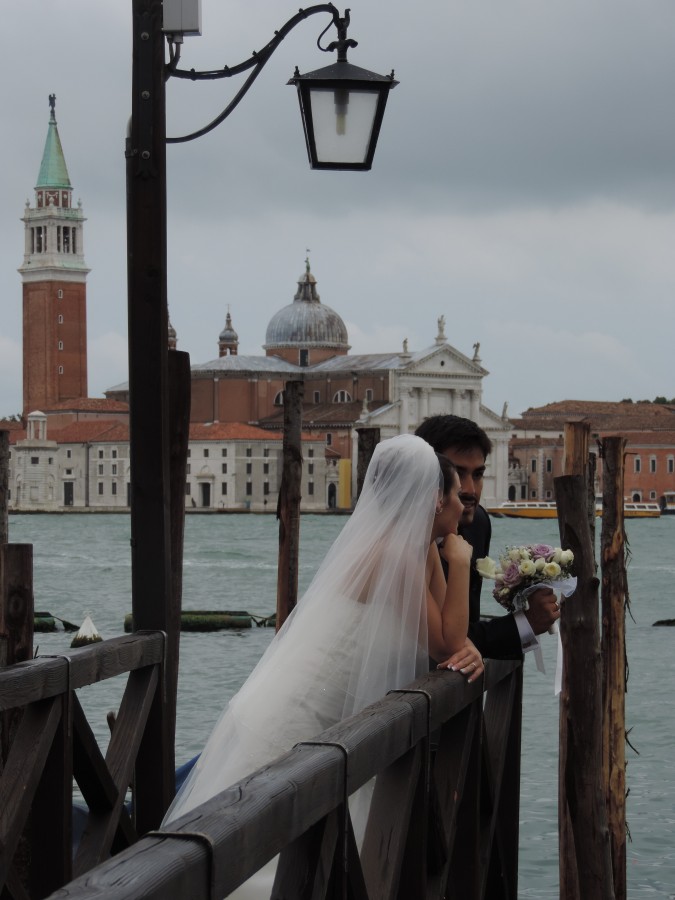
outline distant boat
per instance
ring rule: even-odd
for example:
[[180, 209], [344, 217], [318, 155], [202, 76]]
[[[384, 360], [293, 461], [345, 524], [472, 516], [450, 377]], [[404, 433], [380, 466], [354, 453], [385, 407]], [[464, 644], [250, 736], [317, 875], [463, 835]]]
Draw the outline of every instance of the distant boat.
[[[495, 517], [538, 519], [548, 519], [557, 518], [557, 508], [555, 502], [545, 501], [507, 501], [497, 506], [487, 508], [487, 512]], [[624, 518], [656, 518], [661, 515], [662, 509], [657, 502], [637, 502], [625, 500], [624, 505]], [[596, 500], [596, 516], [602, 516], [602, 502]], [[675, 493], [672, 493], [673, 503], [672, 511], [675, 515]]]
[[665, 492], [660, 499], [660, 507], [662, 515], [675, 515], [675, 492]]

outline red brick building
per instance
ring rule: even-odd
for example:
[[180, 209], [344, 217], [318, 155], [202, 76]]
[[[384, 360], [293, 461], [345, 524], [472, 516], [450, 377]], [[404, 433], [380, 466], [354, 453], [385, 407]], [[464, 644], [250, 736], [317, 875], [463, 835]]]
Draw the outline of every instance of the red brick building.
[[[512, 420], [514, 432], [509, 444], [509, 500], [548, 500], [554, 498], [553, 479], [563, 473], [564, 455], [564, 427], [566, 422], [587, 421], [591, 424], [592, 451], [597, 442], [610, 435], [624, 435], [627, 440], [625, 471], [625, 499], [639, 501], [661, 501], [664, 494], [675, 490], [675, 407], [667, 404], [585, 401], [563, 401], [529, 409], [520, 418]], [[598, 458], [596, 494], [602, 491], [602, 460]]]

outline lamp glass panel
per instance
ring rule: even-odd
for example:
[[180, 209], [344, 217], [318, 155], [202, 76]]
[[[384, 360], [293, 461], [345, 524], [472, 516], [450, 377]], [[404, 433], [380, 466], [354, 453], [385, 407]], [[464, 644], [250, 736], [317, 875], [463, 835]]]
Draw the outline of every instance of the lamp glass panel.
[[349, 91], [345, 89], [312, 89], [310, 91], [310, 98], [317, 158], [319, 162], [332, 163], [360, 163], [364, 161], [368, 152], [377, 108], [379, 91]]

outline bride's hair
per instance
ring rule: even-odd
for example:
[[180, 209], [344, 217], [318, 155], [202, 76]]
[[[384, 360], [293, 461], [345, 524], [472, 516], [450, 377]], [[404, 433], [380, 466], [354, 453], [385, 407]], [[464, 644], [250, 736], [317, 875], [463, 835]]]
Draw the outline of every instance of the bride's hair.
[[454, 477], [457, 473], [457, 470], [454, 464], [444, 455], [437, 452], [436, 455], [438, 459], [442, 478], [442, 488], [443, 496], [447, 495], [453, 485]]

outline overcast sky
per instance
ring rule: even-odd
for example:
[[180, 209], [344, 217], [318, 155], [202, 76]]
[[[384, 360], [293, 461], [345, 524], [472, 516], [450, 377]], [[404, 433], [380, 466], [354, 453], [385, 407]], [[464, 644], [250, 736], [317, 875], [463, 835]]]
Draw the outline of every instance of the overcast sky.
[[[354, 353], [398, 350], [406, 337], [412, 351], [433, 345], [438, 317], [445, 314], [448, 342], [470, 357], [476, 341], [486, 370], [483, 402], [499, 413], [507, 400], [510, 414], [560, 399], [647, 399], [675, 393], [675, 2], [663, 0], [351, 0], [351, 36], [360, 42], [350, 61], [383, 74], [394, 68], [401, 84], [391, 93], [371, 173], [313, 173], [308, 166], [295, 90], [285, 85], [296, 64], [305, 72], [331, 63], [333, 57], [316, 50], [316, 39], [329, 18], [318, 14], [304, 22], [282, 43], [237, 111], [211, 135], [168, 149], [170, 315], [182, 348], [196, 364], [214, 358], [229, 303], [242, 354], [260, 354], [269, 318], [292, 299], [308, 248], [321, 299], [344, 318]], [[130, 107], [131, 3], [126, 0], [3, 0], [3, 123], [0, 157], [4, 191], [0, 219], [0, 416], [21, 410], [21, 281], [24, 203], [33, 197], [49, 120], [48, 94], [57, 94], [56, 116], [75, 197], [83, 201], [88, 282], [89, 392], [93, 397], [126, 378], [126, 297], [124, 137]], [[299, 6], [277, 0], [203, 0], [203, 37], [186, 38], [181, 66], [199, 69], [235, 65], [263, 46]], [[183, 134], [208, 122], [225, 106], [238, 86], [233, 79], [210, 84], [171, 80], [167, 86], [169, 134]]]

